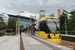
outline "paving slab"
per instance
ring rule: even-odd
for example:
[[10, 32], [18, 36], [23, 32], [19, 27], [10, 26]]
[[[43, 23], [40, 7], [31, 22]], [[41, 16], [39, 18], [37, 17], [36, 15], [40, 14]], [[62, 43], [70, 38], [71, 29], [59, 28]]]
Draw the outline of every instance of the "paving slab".
[[20, 50], [20, 36], [18, 35], [14, 36], [8, 36], [0, 37], [0, 41], [1, 39], [0, 44], [0, 50]]
[[1, 37], [0, 38], [0, 43], [9, 38], [11, 36], [3, 36]]
[[23, 33], [22, 32], [22, 37], [25, 50], [53, 50], [53, 49], [45, 45], [33, 38]]

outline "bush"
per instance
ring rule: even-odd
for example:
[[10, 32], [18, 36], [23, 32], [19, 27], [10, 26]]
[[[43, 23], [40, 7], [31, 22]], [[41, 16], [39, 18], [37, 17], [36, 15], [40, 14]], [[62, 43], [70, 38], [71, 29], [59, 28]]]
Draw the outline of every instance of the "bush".
[[14, 35], [14, 33], [5, 33], [5, 35]]
[[[71, 35], [75, 35], [75, 31], [67, 31], [67, 34]], [[61, 31], [61, 34], [65, 34], [65, 31]]]
[[75, 31], [70, 31], [70, 33], [68, 34], [75, 35]]
[[61, 34], [65, 34], [65, 31], [61, 31]]
[[4, 36], [5, 34], [4, 33], [0, 33], [0, 36]]
[[4, 36], [5, 35], [10, 36], [15, 34], [13, 33], [0, 33], [0, 36]]

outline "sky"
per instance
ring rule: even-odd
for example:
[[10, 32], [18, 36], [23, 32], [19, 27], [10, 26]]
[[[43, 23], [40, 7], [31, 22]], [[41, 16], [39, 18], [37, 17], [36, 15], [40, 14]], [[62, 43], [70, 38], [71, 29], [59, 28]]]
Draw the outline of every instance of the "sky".
[[[12, 15], [19, 15], [19, 13], [20, 11], [24, 11], [24, 13], [20, 13], [20, 15], [22, 15], [22, 16], [27, 16], [27, 17], [30, 17], [30, 15], [32, 15], [35, 16], [36, 15], [37, 19], [39, 18], [39, 12], [40, 10], [45, 10], [45, 14], [46, 16], [50, 15], [51, 13], [54, 13], [55, 16], [58, 17], [58, 14], [57, 11], [58, 9], [65, 9], [66, 11], [70, 12], [72, 9], [75, 9], [75, 0], [47, 0], [47, 1], [46, 0], [0, 0], [0, 13], [2, 13], [3, 12], [7, 14], [12, 14]], [[44, 4], [45, 1], [47, 2]], [[44, 4], [44, 5], [43, 4]], [[43, 5], [43, 6], [42, 5]], [[42, 7], [41, 6], [42, 6]], [[65, 6], [65, 7], [64, 6]], [[41, 8], [40, 7], [41, 7]], [[39, 8], [40, 8], [40, 9]], [[38, 9], [39, 9], [39, 10]]]

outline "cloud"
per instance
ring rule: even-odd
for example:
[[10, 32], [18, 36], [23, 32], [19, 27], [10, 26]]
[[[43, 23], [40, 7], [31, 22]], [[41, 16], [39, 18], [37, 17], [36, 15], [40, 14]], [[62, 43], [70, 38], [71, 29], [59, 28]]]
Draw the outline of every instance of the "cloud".
[[[20, 13], [21, 16], [27, 16], [28, 17], [32, 16], [36, 16], [37, 18], [35, 19], [39, 19], [39, 15], [37, 14], [32, 13], [27, 11], [24, 11], [24, 13]], [[36, 17], [32, 17], [34, 18]]]
[[[70, 11], [75, 8], [74, 3], [69, 5], [68, 4], [74, 1], [75, 0], [48, 0], [47, 1], [41, 9], [40, 6], [41, 8], [41, 6], [46, 0], [1, 0], [0, 3], [0, 12], [5, 12], [10, 14], [17, 15], [19, 14], [19, 11], [23, 10], [21, 11], [25, 11], [25, 15], [28, 16], [31, 14], [33, 14], [39, 16], [39, 12], [42, 8], [44, 11], [45, 9], [45, 12], [46, 16], [51, 14], [52, 13], [56, 14], [55, 15], [55, 16], [59, 16], [57, 14], [57, 10], [62, 8], [63, 6], [64, 8], [62, 9], [68, 10], [66, 11]], [[40, 10], [38, 11], [37, 11], [39, 9], [40, 7]], [[67, 4], [69, 6], [66, 6]], [[65, 5], [66, 7], [64, 7]], [[36, 14], [36, 12], [37, 12], [37, 13]], [[37, 16], [37, 18], [38, 18], [38, 17]]]

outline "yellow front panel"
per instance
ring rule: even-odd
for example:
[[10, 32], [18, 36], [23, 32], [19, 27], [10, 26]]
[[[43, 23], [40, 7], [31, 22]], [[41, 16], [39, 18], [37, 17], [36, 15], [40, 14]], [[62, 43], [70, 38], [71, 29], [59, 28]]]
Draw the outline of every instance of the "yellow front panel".
[[51, 38], [52, 39], [57, 38], [58, 39], [60, 34], [57, 34], [53, 35], [55, 34], [50, 34]]
[[[62, 34], [54, 34], [56, 35], [48, 33], [47, 35], [44, 31], [35, 31], [35, 36], [36, 36], [43, 39], [47, 40], [51, 42], [57, 43], [61, 43], [61, 38], [58, 37]], [[48, 38], [48, 36], [49, 34], [51, 38]]]
[[55, 34], [50, 34], [50, 38], [51, 36], [50, 40], [49, 37], [47, 40], [51, 42], [57, 43], [61, 43], [61, 36], [60, 38], [58, 37], [62, 35], [61, 34], [57, 34], [53, 35]]
[[55, 43], [61, 43], [61, 38], [59, 39], [48, 39], [48, 41]]

